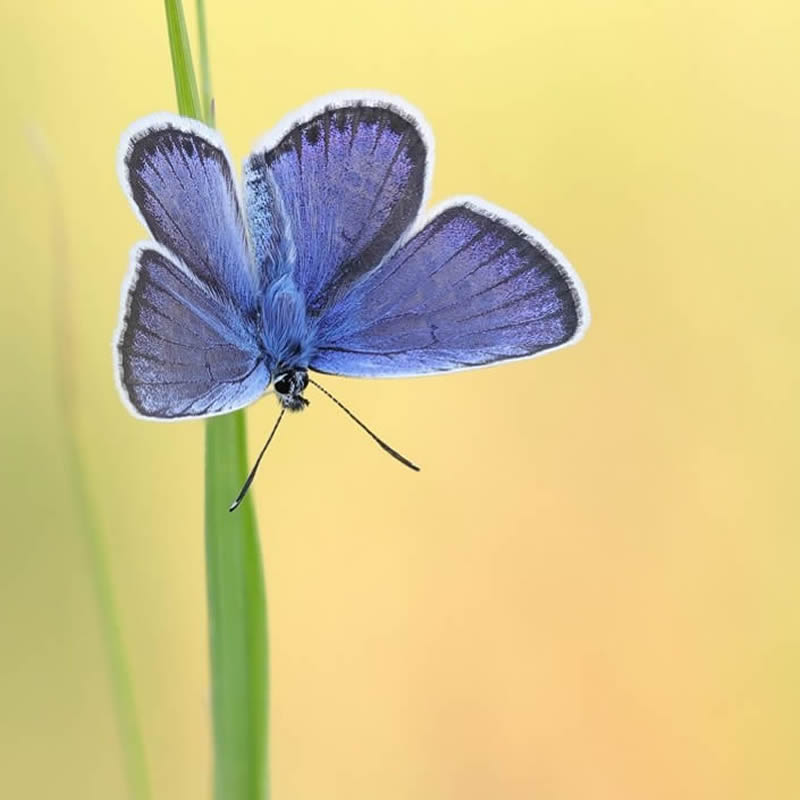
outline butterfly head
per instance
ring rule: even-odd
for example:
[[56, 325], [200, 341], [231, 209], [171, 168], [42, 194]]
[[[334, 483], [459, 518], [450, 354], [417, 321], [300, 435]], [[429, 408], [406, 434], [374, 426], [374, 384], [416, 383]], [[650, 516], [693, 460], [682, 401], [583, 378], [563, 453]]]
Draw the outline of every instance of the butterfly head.
[[274, 380], [273, 387], [283, 408], [293, 411], [299, 411], [306, 407], [310, 402], [301, 395], [308, 385], [309, 380], [307, 370], [303, 368], [292, 368], [278, 373]]

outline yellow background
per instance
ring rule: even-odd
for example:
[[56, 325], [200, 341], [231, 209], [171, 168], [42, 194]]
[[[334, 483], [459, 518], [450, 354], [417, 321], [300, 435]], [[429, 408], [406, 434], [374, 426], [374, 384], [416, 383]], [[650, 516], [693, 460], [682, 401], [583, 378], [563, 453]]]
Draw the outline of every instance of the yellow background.
[[[793, 0], [481, 2], [211, 1], [208, 10], [218, 124], [237, 161], [282, 115], [319, 94], [342, 88], [379, 88], [405, 96], [425, 113], [437, 138], [432, 202], [466, 191], [508, 207], [545, 232], [574, 263], [588, 288], [594, 322], [580, 346], [535, 360], [472, 373], [405, 381], [328, 380], [326, 384], [392, 444], [424, 466], [419, 476], [402, 469], [322, 398], [282, 428], [255, 484], [268, 582], [272, 656], [272, 780], [275, 800], [319, 798], [620, 800], [648, 798], [783, 800], [800, 797], [800, 549], [798, 525], [798, 188], [800, 184], [800, 10]], [[5, 798], [122, 799], [125, 789], [99, 632], [58, 429], [53, 321], [65, 302], [74, 319], [73, 362], [78, 429], [97, 515], [107, 540], [157, 799], [208, 798], [210, 773], [202, 515], [202, 424], [152, 425], [127, 416], [113, 385], [110, 346], [129, 246], [145, 236], [118, 186], [114, 166], [119, 133], [140, 115], [176, 107], [161, 2], [2, 2], [0, 411], [0, 794]], [[67, 219], [69, 294], [54, 297], [50, 188], [29, 143], [39, 130], [56, 164]], [[260, 445], [278, 410], [270, 397], [248, 412], [251, 451]]]

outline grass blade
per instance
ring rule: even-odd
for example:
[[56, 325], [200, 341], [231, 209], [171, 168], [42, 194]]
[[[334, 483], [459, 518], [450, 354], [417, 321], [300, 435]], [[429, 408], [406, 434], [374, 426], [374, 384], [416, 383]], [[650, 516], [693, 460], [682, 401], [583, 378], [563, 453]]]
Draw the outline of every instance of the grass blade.
[[[267, 752], [268, 738], [268, 660], [265, 593], [260, 547], [254, 509], [249, 496], [234, 514], [227, 511], [247, 475], [246, 426], [242, 411], [207, 420], [205, 466], [207, 583], [212, 694], [214, 761], [214, 797], [218, 800], [265, 800], [269, 793]], [[182, 8], [180, 0], [165, 0], [172, 60], [179, 112], [213, 124], [205, 19], [202, 0], [198, 0], [201, 41], [200, 47], [206, 117], [200, 103]]]
[[113, 701], [121, 744], [129, 797], [133, 800], [149, 800], [151, 793], [144, 743], [139, 725], [134, 691], [114, 596], [104, 538], [97, 523], [89, 492], [79, 443], [69, 427], [65, 426], [64, 442], [78, 522], [78, 527], [83, 537], [88, 557], [90, 574], [100, 618], [100, 628], [108, 662]]
[[242, 411], [208, 420], [206, 431], [206, 546], [209, 623], [211, 655], [215, 766], [214, 781], [216, 800], [264, 800], [268, 795], [267, 752], [268, 686], [267, 682], [268, 662], [265, 595], [260, 546], [251, 497], [247, 497], [234, 514], [227, 510], [247, 474], [245, 420]]
[[178, 109], [180, 114], [198, 119], [204, 119], [197, 88], [190, 47], [181, 0], [165, 0], [165, 8], [174, 80], [176, 92]]
[[200, 77], [201, 85], [200, 90], [204, 120], [211, 126], [215, 126], [214, 110], [207, 36], [207, 27], [204, 0], [197, 0], [196, 5], [197, 16], [200, 71]]
[[56, 346], [56, 397], [61, 416], [60, 430], [76, 517], [76, 527], [83, 540], [88, 563], [89, 576], [99, 617], [100, 635], [107, 660], [112, 700], [120, 742], [128, 795], [133, 800], [149, 800], [151, 793], [144, 743], [139, 724], [132, 679], [125, 650], [109, 567], [105, 542], [91, 500], [75, 415], [74, 394], [74, 369], [72, 305], [69, 250], [60, 188], [48, 147], [41, 131], [31, 130], [31, 143], [50, 190], [51, 200], [51, 225], [55, 310], [53, 333]]

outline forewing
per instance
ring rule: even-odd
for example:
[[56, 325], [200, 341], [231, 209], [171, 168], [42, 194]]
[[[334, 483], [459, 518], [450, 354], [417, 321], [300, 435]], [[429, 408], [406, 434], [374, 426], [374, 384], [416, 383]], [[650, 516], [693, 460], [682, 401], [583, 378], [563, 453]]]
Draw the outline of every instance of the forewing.
[[506, 360], [525, 358], [578, 340], [588, 323], [588, 307], [579, 279], [563, 256], [540, 234], [510, 214], [477, 200], [452, 201], [320, 321], [317, 352], [310, 365], [319, 371], [354, 376], [404, 376], [477, 367]]
[[267, 387], [270, 377], [260, 353], [252, 327], [228, 299], [218, 297], [162, 249], [145, 244], [133, 250], [131, 274], [124, 288], [120, 322], [116, 337], [115, 348], [120, 391], [133, 412], [144, 417], [167, 419], [207, 416], [231, 411], [253, 402]]
[[120, 147], [120, 178], [136, 209], [156, 240], [174, 254], [202, 281], [215, 292], [230, 297], [244, 309], [254, 308], [257, 277], [252, 274], [244, 225], [228, 156], [218, 134], [195, 120], [163, 114], [141, 120], [126, 133]]
[[[375, 267], [396, 244], [415, 219], [424, 197], [430, 163], [424, 123], [399, 101], [363, 98], [352, 101], [340, 100], [332, 105], [317, 104], [312, 110], [288, 121], [261, 147], [257, 148], [245, 163], [245, 186], [263, 187], [252, 193], [257, 199], [277, 187], [294, 244], [294, 281], [304, 295], [309, 316], [319, 316], [326, 307], [334, 303], [357, 279]], [[247, 203], [251, 231], [264, 226], [257, 204]]]

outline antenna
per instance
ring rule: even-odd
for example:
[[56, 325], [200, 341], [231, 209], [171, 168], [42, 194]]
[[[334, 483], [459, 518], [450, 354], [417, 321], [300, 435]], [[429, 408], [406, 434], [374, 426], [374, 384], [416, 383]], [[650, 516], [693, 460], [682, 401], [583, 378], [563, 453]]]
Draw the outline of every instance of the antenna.
[[283, 407], [277, 419], [269, 436], [237, 497], [228, 509], [231, 513], [240, 505], [253, 481], [258, 468], [266, 450], [273, 438], [287, 408]]
[[415, 471], [420, 471], [420, 468], [391, 447], [374, 433], [345, 406], [329, 392], [314, 380], [309, 378], [309, 382], [322, 392], [329, 398], [366, 432], [380, 447], [406, 466]]

